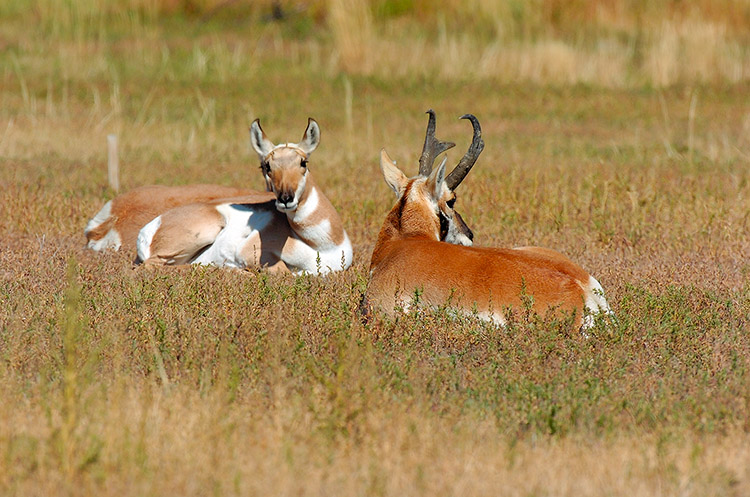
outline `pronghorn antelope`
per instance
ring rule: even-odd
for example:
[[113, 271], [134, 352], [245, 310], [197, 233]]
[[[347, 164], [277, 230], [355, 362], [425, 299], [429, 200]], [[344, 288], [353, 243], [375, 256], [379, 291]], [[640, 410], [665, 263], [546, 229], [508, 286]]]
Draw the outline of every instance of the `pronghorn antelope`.
[[[472, 167], [482, 149], [481, 129], [477, 118], [467, 114], [462, 117], [471, 121], [474, 131], [473, 143], [454, 171], [446, 177], [446, 159], [435, 169], [409, 179], [398, 169], [385, 150], [381, 150], [380, 165], [386, 182], [397, 195], [398, 201], [388, 215], [379, 234], [371, 259], [369, 283], [364, 302], [367, 310], [380, 309], [393, 318], [398, 308], [407, 309], [416, 294], [424, 304], [435, 307], [445, 305], [462, 313], [473, 314], [501, 325], [506, 322], [505, 311], [509, 308], [522, 308], [530, 302], [535, 313], [574, 313], [576, 327], [587, 328], [594, 324], [594, 313], [611, 313], [598, 281], [559, 252], [538, 247], [498, 248], [461, 246], [439, 242], [444, 223], [443, 216], [451, 216], [455, 199], [455, 189]], [[432, 163], [434, 155], [426, 161]]]
[[[149, 264], [174, 264], [197, 263], [236, 267], [269, 266], [271, 270], [288, 269], [299, 272], [323, 273], [344, 269], [352, 264], [352, 247], [338, 214], [330, 202], [315, 184], [308, 169], [308, 158], [320, 142], [320, 131], [317, 122], [310, 118], [302, 142], [274, 145], [266, 136], [257, 120], [250, 126], [251, 144], [259, 156], [268, 192], [237, 189], [224, 191], [215, 186], [217, 194], [192, 199], [186, 194], [165, 209], [151, 209], [152, 215], [145, 221], [137, 234], [137, 261]], [[106, 206], [97, 218], [107, 219]], [[117, 205], [117, 197], [109, 208], [111, 213]], [[89, 222], [88, 232], [95, 231], [90, 228], [96, 219]]]

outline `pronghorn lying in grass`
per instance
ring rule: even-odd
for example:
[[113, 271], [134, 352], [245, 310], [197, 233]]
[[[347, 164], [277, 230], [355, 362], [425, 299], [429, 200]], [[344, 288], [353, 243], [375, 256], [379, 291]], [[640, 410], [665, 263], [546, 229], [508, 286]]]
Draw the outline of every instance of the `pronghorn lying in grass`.
[[[320, 142], [320, 131], [317, 122], [310, 118], [301, 143], [273, 144], [266, 136], [257, 120], [250, 126], [251, 142], [260, 159], [261, 167], [269, 192], [255, 192], [251, 190], [238, 190], [236, 194], [219, 187], [173, 187], [179, 202], [170, 208], [157, 210], [144, 224], [137, 235], [137, 261], [149, 264], [175, 264], [196, 263], [245, 268], [250, 267], [268, 266], [272, 269], [288, 269], [318, 274], [349, 268], [352, 260], [352, 246], [338, 214], [330, 202], [315, 184], [308, 169], [308, 158]], [[108, 213], [100, 212], [87, 228], [88, 234], [97, 228], [91, 224], [114, 213], [115, 220], [129, 213], [128, 206], [118, 198], [113, 200]], [[182, 188], [199, 188], [204, 194], [193, 199], [183, 192]], [[157, 203], [161, 206], [165, 203], [160, 199]]]
[[437, 168], [410, 179], [399, 170], [383, 148], [381, 152], [380, 165], [386, 182], [397, 195], [398, 201], [388, 215], [379, 234], [371, 259], [370, 278], [364, 304], [370, 309], [377, 308], [393, 318], [398, 308], [407, 309], [417, 295], [420, 302], [435, 307], [446, 305], [467, 314], [473, 314], [501, 325], [506, 322], [505, 311], [509, 308], [522, 309], [530, 304], [535, 312], [574, 313], [575, 326], [586, 328], [594, 324], [594, 313], [611, 313], [598, 282], [580, 267], [558, 252], [541, 247], [497, 248], [460, 246], [440, 242], [445, 216], [451, 217], [456, 196], [454, 191], [475, 163], [483, 147], [479, 122], [473, 115], [464, 115], [473, 125], [474, 137], [469, 150], [454, 171], [446, 177], [446, 158]]

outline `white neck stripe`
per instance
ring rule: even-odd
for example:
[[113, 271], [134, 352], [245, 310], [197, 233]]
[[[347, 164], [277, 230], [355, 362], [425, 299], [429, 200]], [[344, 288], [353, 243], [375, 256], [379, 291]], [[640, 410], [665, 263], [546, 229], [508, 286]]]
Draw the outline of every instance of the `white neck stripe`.
[[300, 205], [298, 207], [294, 217], [295, 221], [299, 222], [303, 221], [316, 211], [319, 205], [319, 198], [318, 194], [317, 189], [313, 186], [308, 193], [308, 195], [304, 202]]

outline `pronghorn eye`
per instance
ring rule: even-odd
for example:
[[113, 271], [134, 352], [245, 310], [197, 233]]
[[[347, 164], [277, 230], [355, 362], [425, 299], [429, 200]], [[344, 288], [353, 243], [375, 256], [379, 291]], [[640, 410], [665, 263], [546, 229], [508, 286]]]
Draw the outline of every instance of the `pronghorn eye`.
[[452, 198], [446, 202], [447, 206], [452, 209], [453, 209], [456, 201], [456, 198], [454, 197]]
[[302, 161], [301, 159], [301, 167], [306, 168], [307, 168], [308, 162], [307, 164], [307, 160], [303, 159]]

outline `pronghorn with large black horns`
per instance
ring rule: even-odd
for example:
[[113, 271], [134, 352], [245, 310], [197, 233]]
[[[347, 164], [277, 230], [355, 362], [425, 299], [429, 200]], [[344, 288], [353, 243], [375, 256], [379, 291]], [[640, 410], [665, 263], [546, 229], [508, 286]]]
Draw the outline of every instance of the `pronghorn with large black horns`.
[[442, 215], [451, 211], [455, 197], [453, 191], [467, 174], [481, 151], [481, 130], [478, 120], [473, 115], [464, 115], [473, 123], [474, 139], [470, 149], [453, 172], [446, 177], [446, 159], [427, 176], [407, 177], [398, 169], [385, 150], [381, 151], [380, 164], [385, 180], [397, 195], [398, 201], [386, 218], [378, 237], [371, 259], [370, 278], [364, 302], [368, 310], [378, 309], [393, 317], [399, 309], [408, 309], [417, 293], [421, 302], [432, 307], [447, 306], [466, 314], [477, 313], [479, 317], [503, 325], [506, 321], [505, 311], [509, 308], [524, 309], [529, 302], [536, 313], [574, 313], [575, 326], [585, 328], [592, 326], [598, 313], [611, 313], [599, 283], [582, 268], [558, 252], [539, 247], [498, 248], [462, 246], [440, 242]]
[[148, 264], [174, 264], [195, 263], [244, 268], [267, 266], [271, 268], [321, 274], [348, 268], [352, 261], [352, 246], [338, 213], [313, 180], [308, 164], [309, 156], [319, 146], [320, 130], [316, 121], [310, 118], [302, 140], [298, 143], [284, 143], [276, 145], [267, 138], [257, 119], [250, 126], [251, 143], [260, 158], [262, 172], [273, 198], [264, 202], [256, 202], [252, 196], [211, 200], [173, 208], [156, 217], [141, 229], [137, 242], [138, 261]]

